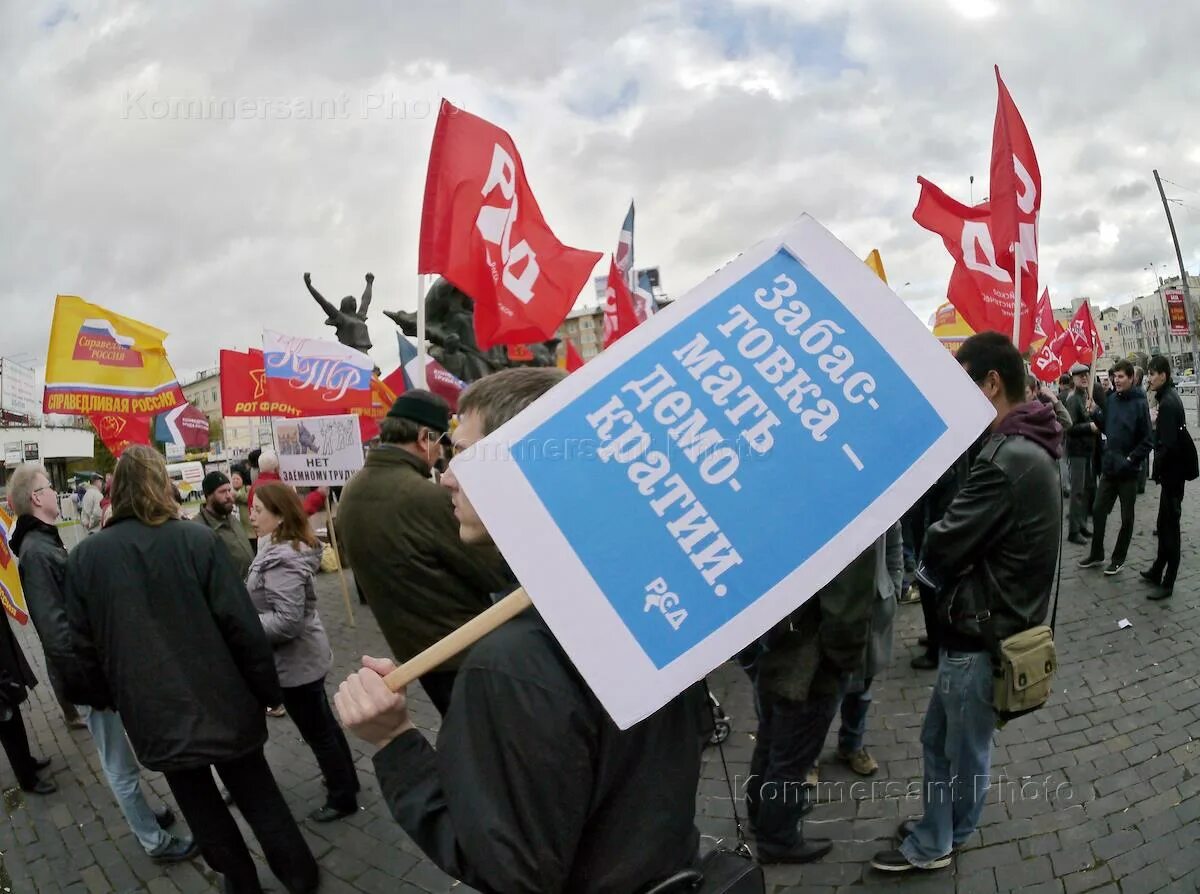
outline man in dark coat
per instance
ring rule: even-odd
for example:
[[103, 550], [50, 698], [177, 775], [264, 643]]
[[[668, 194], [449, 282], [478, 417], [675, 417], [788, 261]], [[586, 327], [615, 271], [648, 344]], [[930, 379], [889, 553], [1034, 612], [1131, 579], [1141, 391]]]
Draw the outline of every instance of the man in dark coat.
[[[416, 389], [402, 393], [380, 425], [381, 444], [369, 452], [364, 467], [345, 487], [338, 508], [337, 533], [356, 579], [396, 660], [407, 661], [460, 626], [491, 605], [491, 594], [512, 583], [498, 551], [492, 545], [470, 545], [460, 539], [449, 492], [430, 479], [433, 464], [441, 457], [442, 443], [449, 428], [449, 407], [443, 399], [427, 391]], [[420, 682], [436, 708], [445, 715], [461, 656], [422, 676]]]
[[282, 796], [262, 751], [267, 738], [265, 708], [283, 702], [272, 650], [243, 583], [237, 579], [227, 552], [212, 532], [201, 525], [177, 519], [163, 458], [151, 448], [134, 444], [121, 455], [113, 485], [113, 516], [108, 526], [69, 553], [67, 573], [67, 612], [77, 654], [67, 688], [78, 703], [119, 710], [136, 754], [146, 768], [162, 771], [208, 864], [225, 875], [226, 891], [259, 893], [262, 889], [250, 853], [213, 779], [213, 767], [227, 787], [262, 846], [268, 865], [291, 893], [316, 891], [319, 869]]
[[[44, 467], [33, 462], [19, 465], [9, 483], [9, 495], [19, 516], [12, 539], [13, 550], [20, 556], [20, 575], [30, 617], [43, 644], [49, 673], [57, 667], [71, 668], [75, 656], [66, 611], [64, 587], [68, 555], [54, 523], [60, 514], [57, 499]], [[96, 745], [104, 774], [122, 812], [142, 848], [155, 862], [170, 863], [194, 858], [200, 852], [190, 837], [174, 837], [165, 830], [174, 823], [174, 814], [167, 806], [152, 811], [140, 787], [140, 767], [131, 749], [119, 714], [110, 710], [85, 708], [86, 723]], [[65, 675], [59, 671], [60, 686]]]
[[1093, 461], [1098, 429], [1090, 414], [1092, 404], [1088, 392], [1089, 368], [1080, 362], [1071, 367], [1073, 389], [1065, 401], [1072, 422], [1066, 432], [1065, 443], [1070, 479], [1069, 541], [1077, 545], [1088, 545], [1092, 532], [1086, 525], [1095, 499], [1095, 479]]
[[[410, 721], [404, 692], [392, 693], [381, 678], [395, 667], [391, 661], [364, 658], [365, 668], [343, 683], [334, 701], [343, 725], [380, 749], [374, 759], [380, 787], [394, 817], [432, 861], [450, 875], [484, 891], [590, 894], [630, 894], [644, 889], [695, 863], [699, 838], [694, 822], [705, 701], [703, 689], [693, 687], [624, 732], [616, 728], [536, 610], [531, 609], [479, 640], [460, 667], [435, 750]], [[459, 405], [461, 423], [453, 435], [456, 450], [466, 448], [502, 424], [562, 379], [562, 372], [551, 368], [516, 368], [485, 377], [462, 394]], [[442, 479], [452, 496], [463, 539], [486, 543], [490, 536], [450, 470]]]
[[[27, 700], [27, 690], [37, 685], [37, 681], [11, 629], [7, 611], [0, 610], [4, 624], [0, 631], [0, 741], [22, 791], [38, 794], [49, 794], [58, 790], [51, 780], [40, 778], [39, 772], [50, 765], [49, 759], [36, 759], [31, 754], [27, 731], [23, 722], [20, 705]], [[0, 531], [0, 549], [7, 549], [2, 531]]]
[[878, 595], [875, 586], [877, 549], [874, 543], [804, 604], [759, 641], [756, 655], [753, 648], [739, 655], [754, 683], [759, 718], [746, 795], [747, 811], [756, 827], [758, 860], [763, 863], [806, 863], [824, 856], [832, 848], [829, 839], [804, 839], [798, 821], [811, 808], [803, 786], [808, 770], [815, 765], [852, 673], [861, 672], [871, 629], [871, 621]]
[[1121, 524], [1110, 562], [1104, 570], [1105, 575], [1115, 575], [1122, 569], [1132, 537], [1139, 469], [1152, 448], [1152, 434], [1148, 406], [1144, 392], [1134, 384], [1134, 367], [1128, 360], [1121, 360], [1115, 365], [1111, 374], [1114, 389], [1103, 408], [1097, 407], [1091, 415], [1103, 433], [1100, 476], [1094, 509], [1093, 538], [1089, 554], [1077, 564], [1081, 568], [1097, 567], [1104, 563], [1104, 541], [1107, 518], [1119, 498], [1121, 506]]
[[1160, 485], [1160, 498], [1157, 522], [1158, 546], [1156, 560], [1149, 570], [1140, 574], [1157, 589], [1146, 597], [1153, 601], [1171, 597], [1179, 567], [1181, 554], [1181, 515], [1185, 484], [1184, 452], [1187, 447], [1183, 439], [1192, 437], [1186, 428], [1184, 407], [1172, 380], [1170, 362], [1164, 357], [1156, 354], [1148, 363], [1149, 383], [1157, 398], [1154, 423], [1153, 480]]
[[212, 471], [205, 475], [202, 484], [202, 491], [205, 502], [194, 519], [211, 529], [227, 551], [234, 566], [235, 572], [240, 580], [245, 581], [254, 556], [248, 533], [243, 527], [236, 509], [235, 495], [229, 478], [219, 471]]

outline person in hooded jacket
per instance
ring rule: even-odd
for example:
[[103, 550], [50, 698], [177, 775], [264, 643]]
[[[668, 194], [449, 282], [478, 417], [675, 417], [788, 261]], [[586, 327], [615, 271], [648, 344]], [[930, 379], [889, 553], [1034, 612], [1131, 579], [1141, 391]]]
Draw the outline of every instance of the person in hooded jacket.
[[[921, 733], [924, 754], [923, 817], [900, 824], [898, 849], [878, 853], [870, 863], [878, 870], [896, 872], [944, 868], [977, 827], [987, 794], [996, 719], [993, 704], [993, 664], [990, 644], [1043, 623], [1053, 587], [1062, 522], [1059, 466], [1062, 430], [1050, 405], [1024, 401], [1025, 363], [1015, 347], [1000, 333], [985, 331], [964, 341], [956, 358], [994, 407], [997, 416], [961, 490], [926, 535], [918, 574], [938, 595], [938, 613], [944, 622], [939, 667]], [[980, 618], [991, 622], [985, 631]]]
[[320, 566], [320, 547], [296, 492], [282, 482], [266, 481], [257, 486], [250, 517], [260, 541], [260, 549], [249, 569], [247, 587], [261, 623], [274, 650], [275, 663], [283, 693], [282, 703], [317, 759], [328, 789], [327, 803], [309, 815], [315, 822], [329, 822], [356, 813], [359, 783], [347, 739], [333, 715], [323, 683], [333, 661], [330, 644], [318, 613], [314, 577]]
[[117, 464], [113, 487], [113, 518], [109, 525], [77, 546], [68, 556], [65, 604], [76, 653], [66, 691], [76, 703], [118, 710], [137, 757], [146, 768], [163, 773], [207, 863], [223, 876], [227, 894], [261, 894], [262, 889], [251, 854], [212, 777], [214, 767], [261, 844], [268, 865], [291, 894], [317, 890], [319, 868], [278, 787], [262, 750], [267, 738], [265, 708], [283, 700], [271, 648], [243, 583], [237, 577], [226, 549], [207, 527], [179, 519], [163, 457], [149, 446], [128, 446]]
[[1114, 389], [1103, 407], [1097, 407], [1092, 415], [1103, 435], [1099, 482], [1094, 507], [1092, 544], [1088, 555], [1077, 564], [1081, 568], [1091, 568], [1105, 563], [1104, 542], [1107, 519], [1119, 498], [1121, 508], [1121, 524], [1110, 561], [1103, 571], [1107, 575], [1116, 575], [1124, 565], [1133, 533], [1139, 470], [1152, 449], [1153, 435], [1147, 402], [1143, 391], [1135, 385], [1135, 369], [1129, 361], [1121, 360], [1114, 366], [1110, 376]]

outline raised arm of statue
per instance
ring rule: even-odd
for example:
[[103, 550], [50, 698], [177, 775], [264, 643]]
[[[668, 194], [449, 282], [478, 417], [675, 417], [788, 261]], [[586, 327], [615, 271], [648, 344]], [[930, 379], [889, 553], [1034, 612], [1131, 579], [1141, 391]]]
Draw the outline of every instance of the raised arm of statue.
[[365, 274], [366, 285], [361, 298], [357, 315], [361, 320], [366, 321], [369, 307], [372, 297], [372, 290], [374, 279], [374, 275], [369, 272]]
[[336, 320], [339, 315], [339, 311], [329, 302], [312, 286], [310, 273], [306, 272], [304, 275], [304, 282], [310, 293], [326, 313], [328, 318], [327, 323], [331, 325], [335, 324]]

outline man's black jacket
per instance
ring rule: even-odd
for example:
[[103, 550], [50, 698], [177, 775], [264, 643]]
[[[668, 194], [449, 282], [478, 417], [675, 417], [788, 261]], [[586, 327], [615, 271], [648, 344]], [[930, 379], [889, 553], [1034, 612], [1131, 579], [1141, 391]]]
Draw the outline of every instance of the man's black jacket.
[[1160, 483], [1177, 484], [1185, 480], [1181, 452], [1184, 438], [1190, 437], [1186, 430], [1186, 417], [1181, 399], [1173, 384], [1168, 383], [1157, 391], [1158, 412], [1154, 430], [1154, 443], [1153, 480]]
[[941, 519], [927, 531], [919, 575], [938, 591], [938, 615], [944, 626], [944, 647], [977, 652], [989, 648], [979, 621], [989, 611], [993, 635], [999, 640], [1042, 623], [1047, 613], [1060, 542], [1061, 512], [1060, 478], [1057, 460], [1061, 430], [1051, 408], [1034, 401], [1015, 408], [997, 425], [972, 466], [970, 476]]
[[1144, 391], [1140, 387], [1132, 386], [1124, 391], [1112, 391], [1103, 408], [1097, 407], [1092, 416], [1100, 426], [1105, 436], [1101, 456], [1101, 474], [1113, 478], [1131, 478], [1136, 476], [1140, 467], [1152, 449], [1153, 442], [1148, 406]]
[[473, 648], [459, 670], [435, 751], [419, 731], [407, 731], [377, 753], [374, 760], [380, 787], [395, 819], [432, 861], [450, 875], [483, 892], [557, 894], [632, 894], [691, 865], [698, 855], [698, 833], [694, 825], [695, 798], [699, 780], [704, 691], [695, 685], [646, 719], [624, 731], [617, 729], [539, 615], [531, 609], [486, 636]]

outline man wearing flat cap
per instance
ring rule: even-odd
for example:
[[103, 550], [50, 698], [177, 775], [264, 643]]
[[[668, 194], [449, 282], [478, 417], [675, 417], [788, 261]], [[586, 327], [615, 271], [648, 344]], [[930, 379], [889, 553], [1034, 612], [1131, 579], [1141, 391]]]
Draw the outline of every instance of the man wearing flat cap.
[[1092, 533], [1087, 527], [1095, 497], [1096, 475], [1093, 466], [1093, 457], [1097, 435], [1097, 425], [1090, 419], [1089, 366], [1077, 362], [1071, 369], [1072, 390], [1065, 403], [1072, 422], [1065, 435], [1065, 446], [1070, 474], [1069, 541], [1077, 545], [1089, 545]]
[[[491, 594], [507, 587], [509, 573], [495, 546], [463, 544], [449, 491], [431, 481], [431, 471], [440, 458], [450, 426], [450, 408], [442, 398], [428, 391], [416, 389], [401, 394], [380, 424], [380, 445], [369, 452], [364, 467], [345, 487], [339, 504], [337, 531], [353, 573], [398, 663], [408, 660], [491, 605]], [[447, 709], [460, 657], [419, 678], [424, 689], [441, 714]]]
[[218, 471], [212, 471], [205, 476], [202, 483], [202, 491], [205, 502], [194, 519], [212, 529], [229, 554], [240, 580], [245, 581], [254, 556], [247, 533], [242, 526], [236, 509], [234, 492], [229, 477]]

